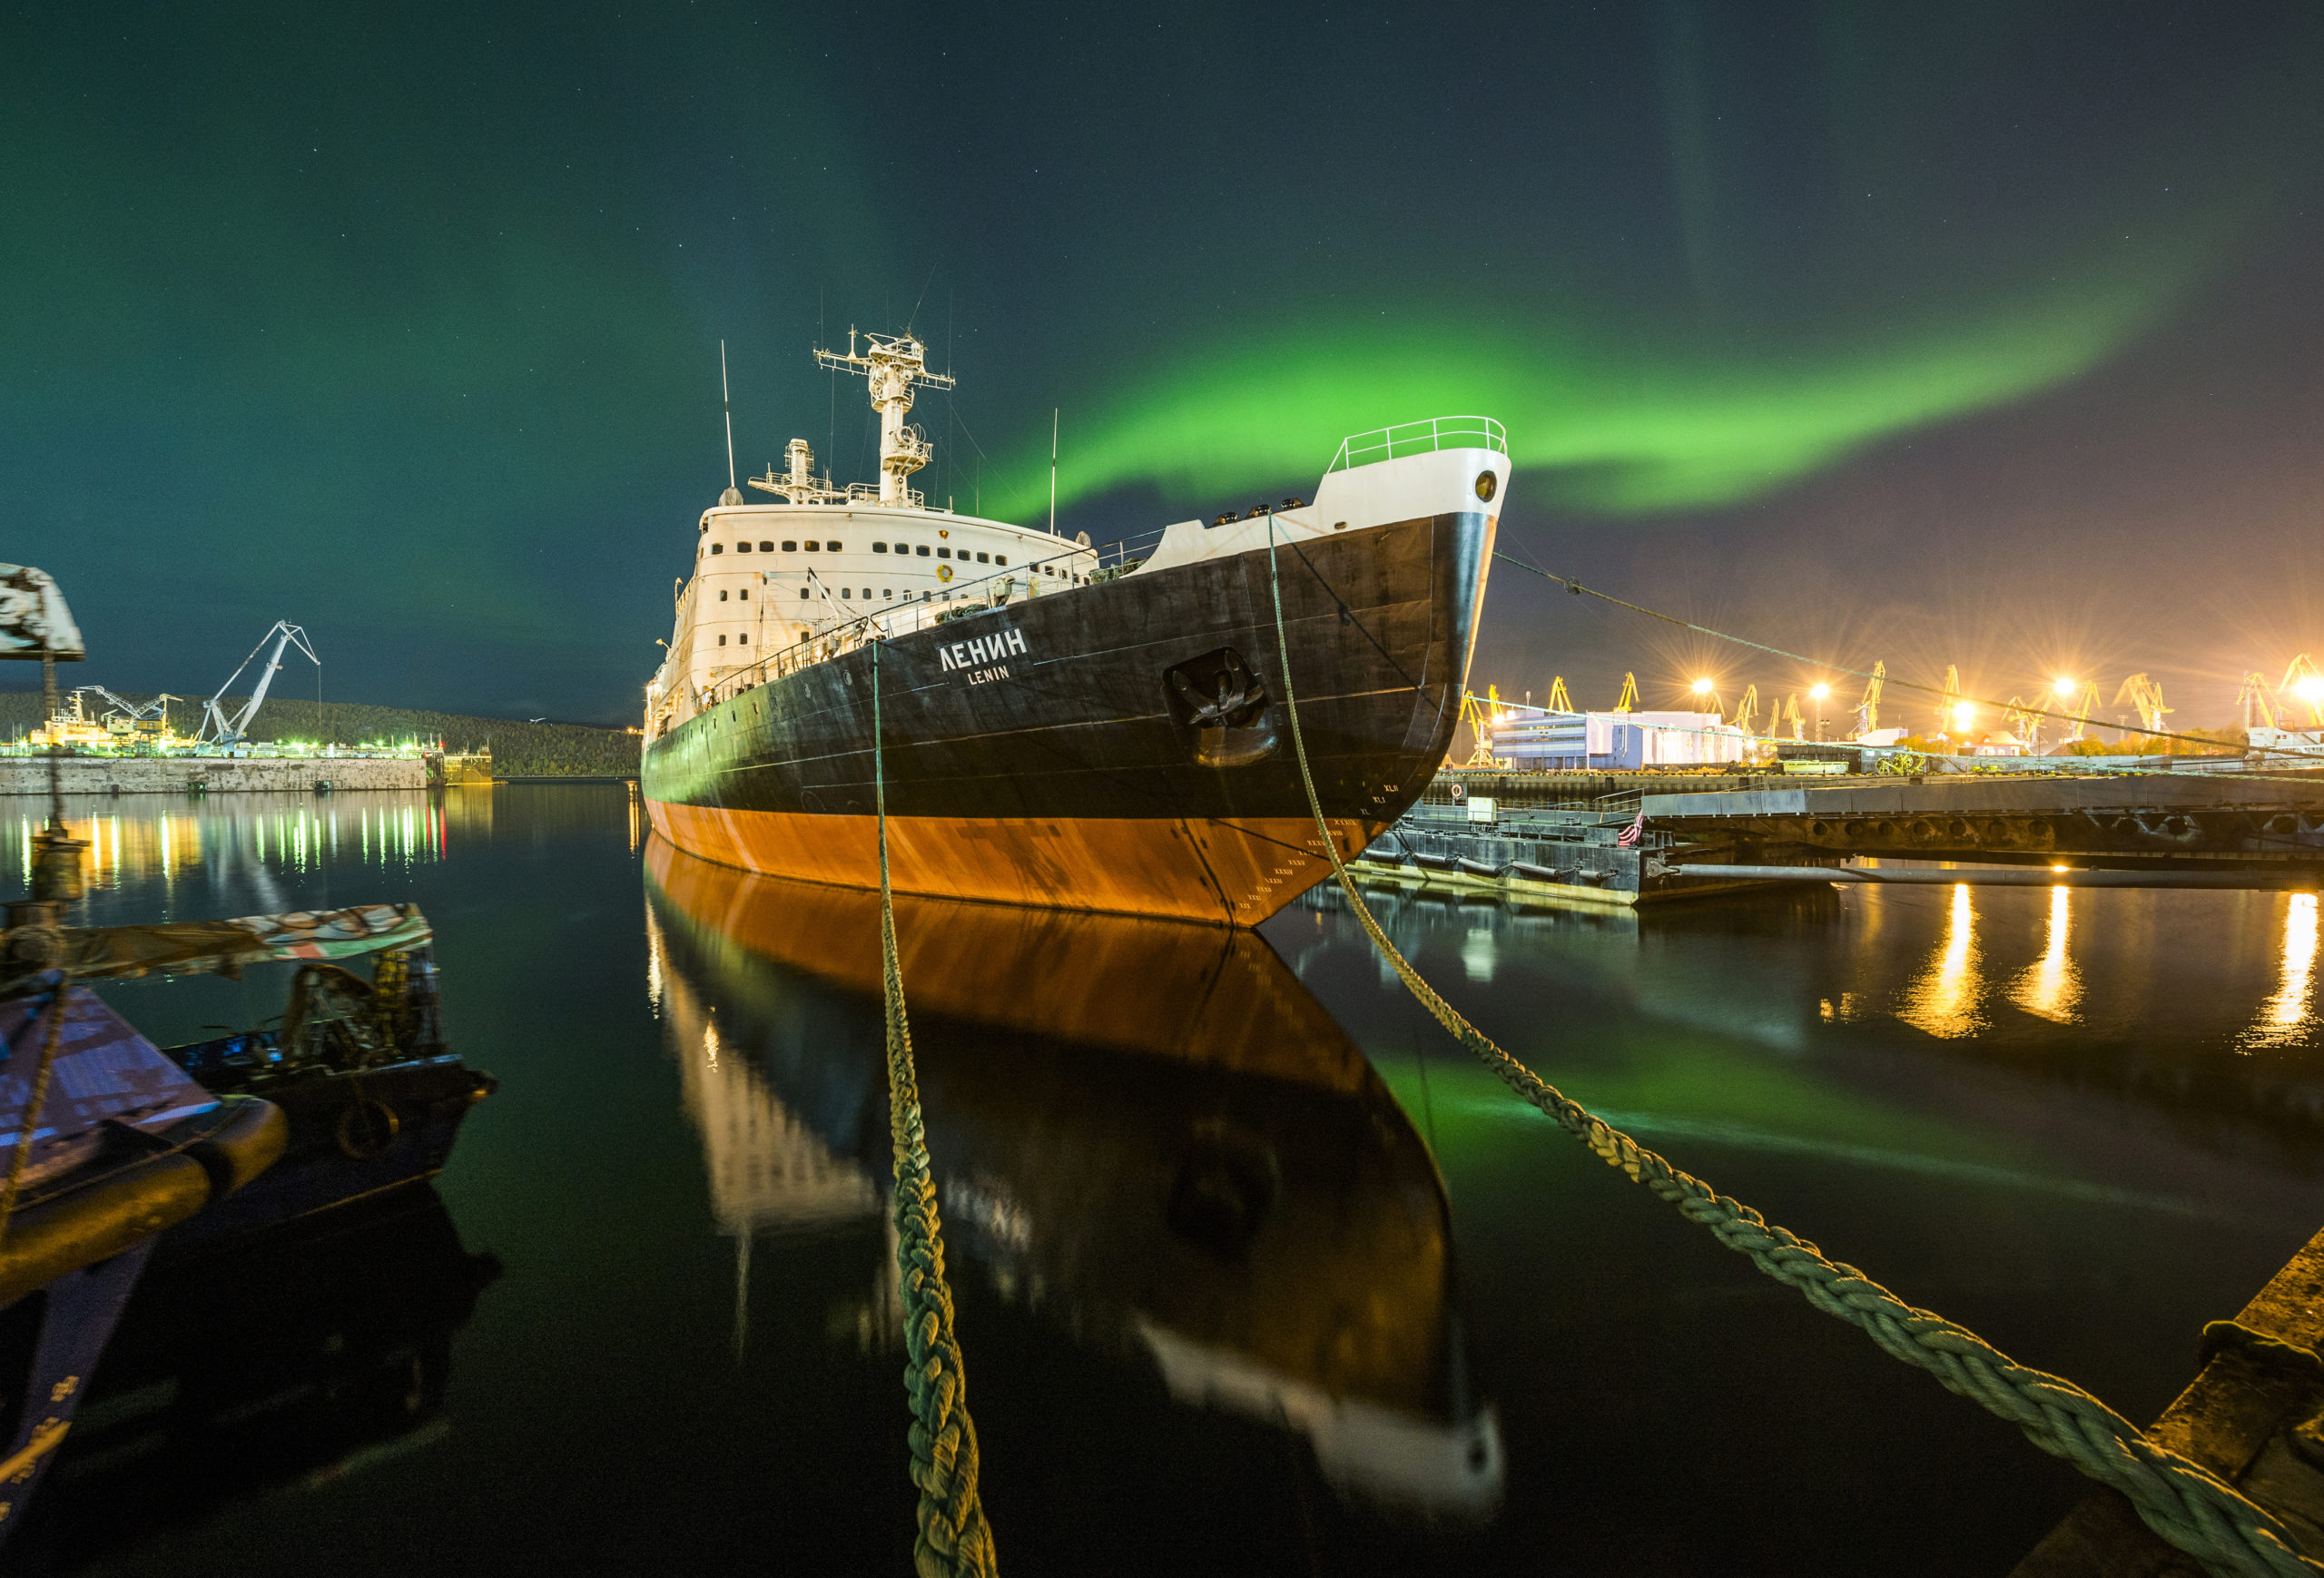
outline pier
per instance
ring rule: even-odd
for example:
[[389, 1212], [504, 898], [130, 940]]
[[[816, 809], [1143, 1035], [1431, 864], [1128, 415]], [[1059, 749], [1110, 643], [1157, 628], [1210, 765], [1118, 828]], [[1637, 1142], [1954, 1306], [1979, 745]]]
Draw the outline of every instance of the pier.
[[[1442, 772], [1424, 798], [1368, 850], [1354, 868], [1365, 882], [1436, 888], [1514, 901], [1628, 904], [1699, 896], [1774, 883], [1961, 881], [2017, 885], [2255, 888], [2309, 887], [2324, 879], [2324, 772], [2250, 774], [2148, 773], [2068, 777], [2054, 774], [1924, 777], [1856, 776], [1804, 783], [1772, 774], [1525, 773]], [[1935, 873], [1849, 866], [1854, 859], [1957, 863], [1984, 870]]]

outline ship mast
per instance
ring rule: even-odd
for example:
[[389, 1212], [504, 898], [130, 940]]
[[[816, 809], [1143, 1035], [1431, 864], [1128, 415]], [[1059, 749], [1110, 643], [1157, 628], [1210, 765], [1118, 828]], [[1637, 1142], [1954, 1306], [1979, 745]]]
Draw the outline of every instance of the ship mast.
[[952, 390], [956, 382], [951, 375], [926, 371], [924, 344], [911, 336], [862, 335], [866, 347], [860, 354], [856, 349], [857, 333], [852, 329], [849, 351], [844, 355], [818, 348], [815, 353], [820, 367], [867, 376], [870, 401], [881, 416], [880, 500], [883, 504], [916, 505], [919, 500], [905, 485], [906, 477], [928, 464], [933, 446], [918, 427], [906, 424], [903, 419], [911, 407], [914, 389]]

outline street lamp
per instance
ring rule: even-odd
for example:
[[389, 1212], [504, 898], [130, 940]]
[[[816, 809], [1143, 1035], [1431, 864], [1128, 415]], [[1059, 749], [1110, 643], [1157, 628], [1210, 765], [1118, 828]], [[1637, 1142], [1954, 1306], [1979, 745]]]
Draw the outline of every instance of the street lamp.
[[1816, 705], [1817, 740], [1820, 743], [1825, 740], [1825, 723], [1822, 705], [1830, 693], [1830, 686], [1824, 683], [1817, 683], [1811, 687], [1810, 695]]

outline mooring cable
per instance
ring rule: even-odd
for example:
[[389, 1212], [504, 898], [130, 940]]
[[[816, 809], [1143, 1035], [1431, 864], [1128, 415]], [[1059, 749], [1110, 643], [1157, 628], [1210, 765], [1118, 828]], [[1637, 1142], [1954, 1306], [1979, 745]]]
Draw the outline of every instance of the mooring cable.
[[2060, 1377], [2018, 1365], [1968, 1329], [1907, 1303], [1854, 1267], [1829, 1259], [1815, 1246], [1683, 1171], [1556, 1090], [1479, 1031], [1436, 992], [1395, 947], [1364, 904], [1335, 846], [1310, 769], [1294, 690], [1274, 528], [1271, 523], [1269, 551], [1275, 626], [1291, 737], [1321, 848], [1365, 934], [1422, 1006], [1512, 1090], [1592, 1151], [1823, 1312], [1857, 1326], [1889, 1356], [1932, 1373], [1940, 1384], [2018, 1426], [2034, 1445], [2126, 1496], [2148, 1527], [2214, 1573], [2246, 1578], [2316, 1578], [2324, 1566], [2303, 1557], [2281, 1522], [2200, 1465], [2161, 1445], [2089, 1392]]
[[967, 1405], [964, 1365], [954, 1330], [954, 1304], [945, 1276], [940, 1223], [919, 1098], [894, 926], [885, 798], [880, 670], [881, 641], [870, 642], [885, 1033], [893, 1169], [893, 1213], [907, 1358], [904, 1378], [914, 1418], [910, 1433], [912, 1480], [921, 1491], [913, 1563], [921, 1578], [996, 1578], [998, 1557], [979, 1494], [979, 1444]]

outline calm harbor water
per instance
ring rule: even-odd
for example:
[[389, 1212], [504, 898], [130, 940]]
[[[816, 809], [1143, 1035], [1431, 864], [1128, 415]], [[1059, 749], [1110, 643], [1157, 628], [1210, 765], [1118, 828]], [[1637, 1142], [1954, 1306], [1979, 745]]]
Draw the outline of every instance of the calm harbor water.
[[[1253, 936], [921, 902], [898, 914], [989, 1508], [1008, 1573], [2003, 1573], [2081, 1493], [2072, 1471], [1769, 1282], [1515, 1102], [1413, 1005], [1331, 893], [1317, 893]], [[318, 1386], [293, 1408], [213, 1409], [136, 1448], [106, 1436], [104, 1410], [153, 1405], [156, 1382], [93, 1405], [9, 1559], [51, 1573], [908, 1572], [911, 1516], [890, 1235], [874, 907], [861, 896], [772, 883], [692, 862], [646, 837], [620, 787], [517, 787], [424, 795], [117, 800], [71, 807], [95, 843], [87, 922], [202, 918], [409, 897], [435, 921], [449, 1031], [501, 1090], [474, 1113], [439, 1189], [443, 1208], [374, 1244], [368, 1314], [413, 1348], [414, 1386], [399, 1404]], [[1531, 914], [1383, 896], [1374, 910], [1439, 989], [1542, 1075], [1692, 1170], [1896, 1289], [2145, 1419], [2186, 1381], [2201, 1323], [2230, 1314], [2324, 1221], [2324, 1076], [2314, 895], [1937, 887], [1777, 894], [1633, 915]], [[125, 982], [105, 994], [156, 1040], [186, 1040], [276, 1012], [282, 983], [257, 971], [243, 981]], [[264, 1312], [210, 1322], [149, 1301], [148, 1339], [231, 1346]], [[0, 801], [15, 863], [41, 808]], [[329, 1321], [281, 1327], [335, 1353]]]

